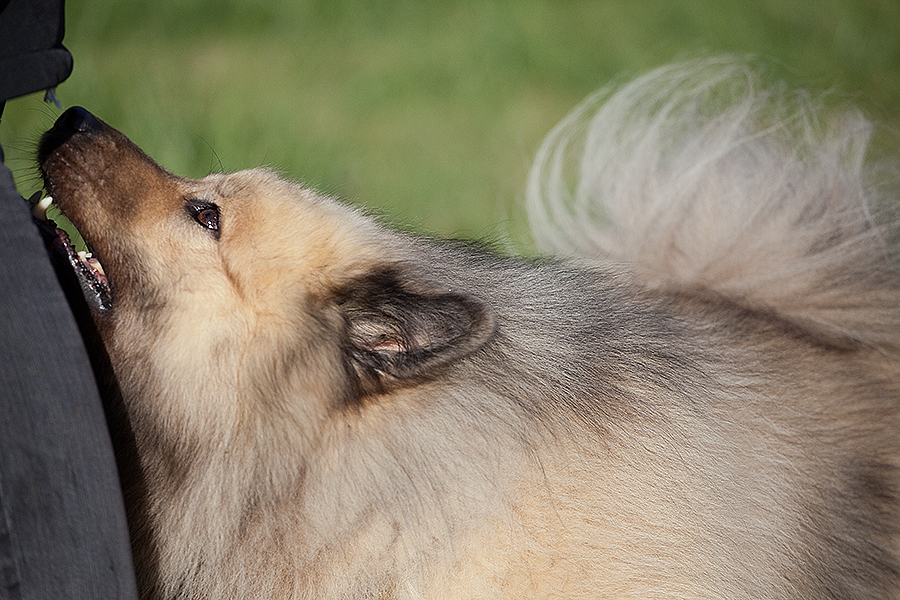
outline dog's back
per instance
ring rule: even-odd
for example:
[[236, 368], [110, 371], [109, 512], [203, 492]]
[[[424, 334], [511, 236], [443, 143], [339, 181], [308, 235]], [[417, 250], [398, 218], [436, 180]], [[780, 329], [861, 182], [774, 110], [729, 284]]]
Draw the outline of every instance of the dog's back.
[[[898, 460], [900, 456], [900, 362], [900, 279], [896, 259], [898, 199], [881, 185], [896, 185], [896, 171], [863, 162], [873, 127], [854, 110], [820, 121], [815, 100], [764, 88], [751, 68], [728, 58], [673, 65], [588, 99], [551, 133], [541, 150], [529, 181], [529, 208], [536, 237], [546, 250], [591, 264], [622, 264], [640, 289], [682, 328], [669, 339], [671, 355], [661, 360], [659, 388], [644, 389], [654, 406], [632, 405], [623, 447], [635, 446], [614, 459], [600, 451], [598, 473], [621, 460], [625, 464], [599, 486], [613, 491], [613, 505], [587, 510], [606, 532], [622, 532], [605, 561], [623, 586], [643, 597], [661, 596], [895, 598], [898, 592]], [[609, 333], [641, 345], [646, 325]], [[628, 588], [648, 577], [652, 584]]]

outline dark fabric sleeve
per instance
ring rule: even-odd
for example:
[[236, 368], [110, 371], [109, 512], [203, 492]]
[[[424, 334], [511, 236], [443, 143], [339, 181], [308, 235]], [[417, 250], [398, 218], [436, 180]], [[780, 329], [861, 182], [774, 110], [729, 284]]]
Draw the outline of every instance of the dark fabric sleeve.
[[24, 200], [15, 190], [9, 170], [0, 163], [0, 373], [0, 598], [53, 599], [135, 599], [136, 593], [124, 507], [108, 429], [90, 363], [77, 328]]
[[67, 78], [73, 67], [72, 57], [62, 44], [64, 32], [63, 3], [59, 0], [0, 0], [0, 102], [19, 96], [53, 87]]
[[[0, 598], [37, 600], [88, 599], [133, 600], [137, 597], [122, 493], [104, 411], [82, 337], [24, 199], [16, 191], [10, 171], [3, 165], [0, 147]], [[63, 0], [0, 0], [0, 107], [11, 98], [56, 86], [70, 74], [73, 60], [63, 45]]]

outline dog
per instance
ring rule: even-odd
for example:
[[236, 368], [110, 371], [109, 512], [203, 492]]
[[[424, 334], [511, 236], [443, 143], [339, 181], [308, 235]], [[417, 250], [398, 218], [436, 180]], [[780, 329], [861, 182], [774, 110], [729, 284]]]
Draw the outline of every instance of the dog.
[[58, 244], [77, 271], [110, 372], [101, 375], [119, 458], [142, 598], [516, 598], [900, 598], [898, 467], [900, 459], [900, 274], [897, 270], [895, 201], [883, 184], [892, 173], [863, 161], [872, 125], [851, 108], [825, 121], [810, 98], [764, 87], [756, 68], [718, 57], [671, 65], [590, 97], [548, 135], [527, 182], [528, 211], [543, 257], [517, 257], [486, 244], [395, 231], [380, 219], [262, 169], [188, 180], [164, 170], [120, 133], [81, 108], [68, 109], [40, 141], [39, 160], [48, 194], [84, 236], [92, 256], [78, 255], [64, 238]]

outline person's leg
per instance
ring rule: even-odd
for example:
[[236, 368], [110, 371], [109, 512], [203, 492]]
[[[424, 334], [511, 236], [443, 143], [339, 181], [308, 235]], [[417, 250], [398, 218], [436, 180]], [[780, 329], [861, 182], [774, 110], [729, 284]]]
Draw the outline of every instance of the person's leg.
[[121, 491], [108, 430], [92, 369], [77, 327], [25, 203], [16, 190], [9, 170], [0, 163], [0, 599], [20, 598], [48, 600], [93, 598], [114, 599], [137, 598]]

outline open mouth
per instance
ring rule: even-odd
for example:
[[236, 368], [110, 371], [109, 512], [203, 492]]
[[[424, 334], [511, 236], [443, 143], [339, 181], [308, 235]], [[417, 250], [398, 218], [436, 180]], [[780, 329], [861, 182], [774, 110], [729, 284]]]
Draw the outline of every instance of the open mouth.
[[93, 256], [89, 250], [77, 250], [70, 237], [69, 233], [55, 223], [48, 215], [48, 209], [53, 205], [53, 198], [48, 196], [38, 200], [39, 194], [32, 198], [32, 215], [42, 229], [45, 235], [50, 241], [52, 251], [63, 253], [74, 271], [86, 300], [92, 311], [98, 314], [104, 314], [112, 308], [112, 291], [104, 269], [99, 260]]

